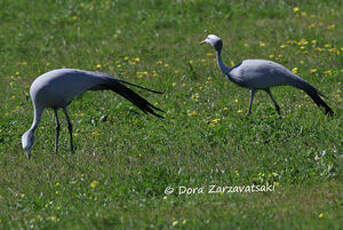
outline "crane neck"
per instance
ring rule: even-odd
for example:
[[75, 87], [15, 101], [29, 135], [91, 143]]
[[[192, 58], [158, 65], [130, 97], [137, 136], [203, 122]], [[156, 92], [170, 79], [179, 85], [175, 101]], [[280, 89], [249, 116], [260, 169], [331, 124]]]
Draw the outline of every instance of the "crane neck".
[[43, 110], [43, 108], [39, 107], [37, 108], [34, 104], [34, 115], [32, 124], [29, 130], [27, 131], [30, 132], [34, 132], [34, 131], [37, 127], [40, 121]]
[[225, 66], [225, 65], [222, 60], [221, 55], [221, 49], [217, 50], [216, 51], [217, 63], [222, 72], [229, 77], [230, 80], [230, 73], [231, 69]]

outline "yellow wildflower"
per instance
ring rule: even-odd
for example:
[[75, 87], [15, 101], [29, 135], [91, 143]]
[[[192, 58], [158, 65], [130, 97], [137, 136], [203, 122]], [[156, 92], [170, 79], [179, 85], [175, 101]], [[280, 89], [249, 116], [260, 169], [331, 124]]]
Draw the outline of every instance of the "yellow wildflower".
[[215, 55], [215, 53], [207, 53], [207, 56], [210, 57], [214, 57]]
[[300, 12], [298, 11], [300, 10], [299, 7], [294, 7], [293, 10], [294, 13]]
[[100, 69], [102, 67], [101, 64], [97, 64], [96, 67], [98, 69]]
[[99, 185], [99, 181], [95, 180], [91, 182], [90, 185], [91, 188], [95, 188]]
[[297, 42], [294, 40], [287, 40], [286, 43], [289, 44], [295, 44]]
[[57, 217], [55, 216], [51, 216], [46, 219], [48, 219], [54, 222], [58, 221], [57, 220]]
[[334, 24], [327, 26], [328, 31], [329, 30], [331, 30], [335, 29], [335, 24]]
[[301, 16], [306, 17], [307, 15], [307, 13], [303, 11], [302, 13], [301, 11]]
[[287, 46], [284, 44], [283, 44], [279, 47], [282, 49], [286, 48]]
[[318, 218], [323, 218], [324, 214], [322, 213], [321, 212], [318, 216]]
[[240, 109], [236, 111], [238, 112], [236, 113], [242, 113], [244, 111]]
[[308, 41], [303, 39], [301, 40], [296, 44], [299, 46], [303, 46], [308, 44]]
[[292, 72], [296, 74], [298, 72], [298, 68], [296, 67], [295, 66], [292, 70]]
[[332, 71], [330, 70], [328, 70], [324, 72], [325, 75], [330, 76], [332, 75]]
[[334, 52], [339, 51], [335, 48], [332, 48], [328, 49], [328, 52]]
[[142, 71], [144, 72], [138, 72], [136, 73], [138, 78], [142, 78], [144, 76], [148, 76], [148, 72], [146, 71]]
[[265, 43], [261, 41], [259, 43], [260, 47], [265, 47]]
[[199, 93], [196, 93], [192, 95], [191, 98], [194, 99], [198, 99], [199, 97]]
[[152, 77], [157, 77], [158, 75], [158, 74], [154, 69], [152, 72]]
[[317, 71], [317, 69], [313, 68], [315, 69], [311, 69], [310, 72], [310, 74], [316, 73]]
[[311, 23], [313, 24], [308, 25], [308, 29], [311, 29], [316, 26], [315, 23]]
[[196, 116], [198, 113], [195, 111], [191, 111], [193, 112], [188, 112], [188, 116]]
[[178, 221], [176, 219], [174, 222], [173, 220], [172, 226], [176, 226], [178, 223]]
[[219, 122], [221, 120], [218, 118], [214, 119], [210, 122], [211, 127], [212, 126], [213, 126]]
[[133, 60], [136, 62], [140, 62], [140, 58], [138, 57], [137, 57]]

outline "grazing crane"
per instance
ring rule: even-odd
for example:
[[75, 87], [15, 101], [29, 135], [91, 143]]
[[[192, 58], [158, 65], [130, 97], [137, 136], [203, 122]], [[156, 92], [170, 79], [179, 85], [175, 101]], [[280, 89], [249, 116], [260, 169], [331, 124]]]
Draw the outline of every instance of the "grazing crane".
[[324, 106], [326, 114], [334, 115], [331, 109], [323, 100], [319, 95], [323, 96], [320, 92], [306, 81], [280, 64], [273, 62], [273, 61], [253, 59], [243, 61], [237, 65], [231, 68], [225, 66], [221, 58], [221, 54], [223, 43], [221, 39], [215, 35], [211, 34], [203, 41], [199, 44], [210, 44], [216, 50], [217, 62], [219, 67], [228, 78], [230, 80], [240, 86], [250, 89], [250, 97], [249, 108], [247, 115], [251, 114], [251, 110], [254, 96], [257, 90], [264, 90], [270, 97], [274, 104], [279, 115], [280, 113], [280, 108], [276, 101], [272, 95], [270, 88], [275, 86], [288, 85], [301, 89], [310, 96], [315, 103], [319, 106]]
[[57, 111], [61, 107], [67, 119], [70, 138], [71, 151], [73, 151], [72, 128], [72, 124], [67, 112], [66, 108], [76, 96], [88, 90], [111, 90], [125, 98], [135, 105], [145, 113], [150, 113], [160, 118], [164, 118], [155, 112], [155, 110], [165, 112], [156, 107], [130, 89], [122, 84], [126, 84], [146, 90], [155, 93], [161, 94], [161, 92], [156, 91], [139, 86], [122, 80], [111, 77], [106, 74], [98, 72], [92, 72], [75, 69], [57, 69], [44, 74], [35, 79], [31, 86], [30, 91], [31, 98], [33, 103], [34, 115], [32, 126], [22, 136], [22, 146], [25, 151], [28, 158], [30, 158], [34, 139], [34, 132], [40, 121], [43, 110], [48, 107], [53, 108], [56, 121], [56, 135], [55, 150], [57, 153], [58, 147], [58, 143], [60, 128], [60, 124]]

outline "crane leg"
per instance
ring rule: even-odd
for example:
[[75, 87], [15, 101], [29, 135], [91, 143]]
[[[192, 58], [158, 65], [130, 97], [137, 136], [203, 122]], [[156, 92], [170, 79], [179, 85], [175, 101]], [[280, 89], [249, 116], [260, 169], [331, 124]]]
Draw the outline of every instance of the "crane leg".
[[70, 138], [70, 145], [72, 153], [74, 151], [73, 147], [72, 132], [72, 124], [68, 115], [66, 108], [63, 108], [63, 111], [66, 117], [68, 123], [68, 127]]
[[250, 98], [249, 105], [249, 109], [247, 113], [248, 116], [249, 114], [250, 116], [252, 107], [253, 101], [253, 100], [256, 90], [254, 89], [250, 89]]
[[57, 154], [58, 150], [58, 143], [59, 139], [60, 127], [60, 122], [58, 116], [57, 109], [54, 109], [54, 111], [56, 122], [56, 134], [55, 147], [55, 151]]
[[281, 112], [280, 114], [280, 108], [276, 101], [272, 95], [272, 94], [269, 88], [265, 90], [269, 95], [274, 104], [277, 111], [280, 116]]

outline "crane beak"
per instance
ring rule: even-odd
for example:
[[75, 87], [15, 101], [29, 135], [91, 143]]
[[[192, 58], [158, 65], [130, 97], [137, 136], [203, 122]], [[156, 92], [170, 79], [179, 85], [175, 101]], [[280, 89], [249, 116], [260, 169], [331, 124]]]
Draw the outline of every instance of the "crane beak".
[[203, 41], [202, 42], [201, 40], [200, 45], [207, 44], [207, 41], [205, 40]]

